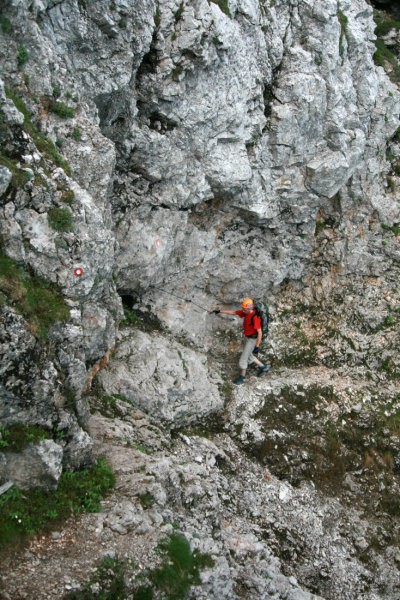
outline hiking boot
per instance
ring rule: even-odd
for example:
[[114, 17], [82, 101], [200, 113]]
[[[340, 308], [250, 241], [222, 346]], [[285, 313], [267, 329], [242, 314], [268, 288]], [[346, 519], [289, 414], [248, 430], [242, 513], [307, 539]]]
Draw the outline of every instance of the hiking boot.
[[240, 375], [237, 380], [234, 381], [234, 384], [238, 385], [242, 384], [246, 381], [246, 377], [242, 375]]
[[267, 373], [269, 370], [269, 366], [265, 365], [259, 367], [258, 372], [258, 376], [262, 376], [262, 375]]

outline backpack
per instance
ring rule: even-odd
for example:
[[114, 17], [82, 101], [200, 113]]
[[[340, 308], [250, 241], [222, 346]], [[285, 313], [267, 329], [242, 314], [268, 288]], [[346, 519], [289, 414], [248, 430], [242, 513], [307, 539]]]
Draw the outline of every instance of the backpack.
[[254, 318], [257, 314], [261, 321], [261, 328], [264, 336], [268, 335], [269, 321], [269, 310], [262, 301], [254, 300], [254, 307], [255, 313], [252, 317], [251, 322], [254, 328]]

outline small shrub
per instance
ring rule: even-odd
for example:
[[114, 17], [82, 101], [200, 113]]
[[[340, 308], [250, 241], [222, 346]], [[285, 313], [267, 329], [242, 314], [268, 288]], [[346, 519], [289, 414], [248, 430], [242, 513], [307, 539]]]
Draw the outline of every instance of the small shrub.
[[213, 566], [213, 561], [210, 556], [201, 554], [196, 551], [192, 552], [189, 543], [183, 535], [175, 533], [165, 540], [161, 542], [158, 548], [165, 560], [164, 564], [150, 573], [149, 578], [162, 594], [169, 600], [182, 600], [186, 598], [192, 585], [198, 585], [201, 583], [200, 576], [200, 569]]
[[136, 325], [140, 319], [139, 315], [133, 311], [133, 310], [126, 307], [124, 307], [124, 319], [120, 322], [120, 326], [123, 327], [131, 327]]
[[21, 67], [28, 61], [29, 57], [29, 53], [27, 49], [22, 45], [19, 45], [17, 48], [18, 52], [17, 57], [17, 62], [20, 67]]
[[[162, 555], [163, 564], [158, 568], [140, 573], [135, 577], [131, 577], [134, 562], [106, 556], [97, 568], [95, 573], [82, 590], [71, 592], [63, 599], [68, 600], [93, 600], [97, 598], [101, 600], [125, 600], [129, 597], [133, 600], [152, 600], [156, 597], [165, 600], [183, 600], [188, 597], [191, 586], [200, 584], [200, 569], [213, 566], [214, 562], [210, 556], [202, 554], [196, 551], [192, 552], [189, 544], [185, 537], [175, 532], [168, 538], [162, 541], [156, 550]], [[131, 581], [132, 589], [127, 587], [126, 581]], [[92, 591], [94, 587], [98, 588], [94, 595]]]
[[178, 80], [180, 75], [183, 73], [183, 67], [180, 65], [176, 65], [178, 66], [174, 67], [171, 73], [174, 80]]
[[55, 207], [50, 209], [48, 213], [48, 221], [51, 228], [57, 231], [62, 232], [69, 232], [73, 230], [72, 215], [68, 209], [60, 207]]
[[62, 192], [61, 197], [61, 201], [69, 205], [72, 205], [75, 199], [75, 193], [72, 191], [74, 190], [66, 190]]
[[53, 88], [53, 97], [55, 98], [59, 98], [61, 95], [61, 88], [59, 84], [56, 84]]
[[10, 20], [6, 17], [4, 15], [0, 15], [0, 25], [1, 29], [4, 34], [10, 34], [12, 30], [12, 26]]
[[72, 131], [70, 135], [71, 135], [71, 138], [78, 142], [81, 141], [81, 132], [79, 128], [77, 127], [75, 127]]
[[73, 118], [75, 114], [73, 109], [63, 102], [61, 101], [56, 101], [58, 102], [51, 103], [50, 107], [51, 111], [52, 112], [61, 118], [65, 119], [72, 118]]
[[145, 509], [151, 508], [153, 506], [154, 502], [154, 496], [149, 492], [145, 492], [147, 493], [139, 494], [138, 496], [141, 506]]

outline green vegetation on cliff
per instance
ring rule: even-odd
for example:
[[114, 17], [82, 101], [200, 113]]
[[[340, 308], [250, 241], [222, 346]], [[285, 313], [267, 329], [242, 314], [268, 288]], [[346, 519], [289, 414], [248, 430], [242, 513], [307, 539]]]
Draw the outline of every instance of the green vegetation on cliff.
[[111, 469], [103, 460], [99, 460], [96, 465], [85, 471], [62, 473], [57, 490], [47, 492], [39, 489], [35, 489], [22, 491], [15, 486], [0, 496], [0, 548], [4, 547], [26, 537], [44, 529], [52, 523], [66, 519], [72, 514], [83, 512], [98, 512], [101, 507], [100, 503], [103, 496], [115, 486], [115, 477]]
[[55, 285], [47, 283], [37, 275], [31, 275], [14, 261], [0, 253], [0, 309], [5, 306], [11, 306], [26, 319], [32, 332], [42, 339], [46, 339], [51, 326], [60, 321], [66, 321], [69, 317], [69, 309], [64, 298]]

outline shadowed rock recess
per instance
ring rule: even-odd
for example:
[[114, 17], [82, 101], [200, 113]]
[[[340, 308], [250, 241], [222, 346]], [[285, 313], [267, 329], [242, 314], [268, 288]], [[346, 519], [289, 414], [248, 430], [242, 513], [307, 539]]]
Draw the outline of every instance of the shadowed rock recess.
[[[0, 17], [0, 497], [11, 481], [21, 489], [55, 490], [63, 472], [82, 470], [103, 456], [116, 472], [117, 484], [96, 515], [76, 516], [18, 549], [8, 548], [0, 560], [0, 598], [82, 598], [87, 585], [93, 598], [100, 597], [99, 583], [87, 583], [105, 556], [122, 558], [129, 567], [121, 599], [259, 600], [394, 600], [400, 598], [400, 92], [400, 25], [397, 2], [347, 0], [1, 0]], [[218, 306], [236, 308], [244, 297], [260, 298], [270, 307], [271, 321], [260, 355], [272, 368], [262, 379], [250, 370], [245, 386], [234, 387], [241, 337], [239, 319], [207, 312]], [[208, 557], [175, 594], [161, 588], [159, 544], [175, 532], [187, 540], [194, 557]], [[13, 430], [34, 431], [22, 449], [7, 445]]]

